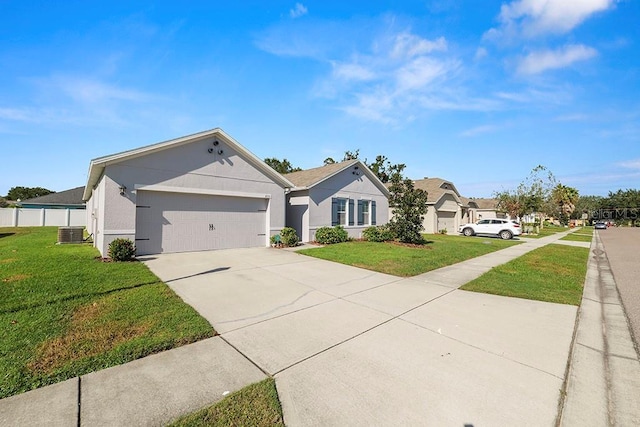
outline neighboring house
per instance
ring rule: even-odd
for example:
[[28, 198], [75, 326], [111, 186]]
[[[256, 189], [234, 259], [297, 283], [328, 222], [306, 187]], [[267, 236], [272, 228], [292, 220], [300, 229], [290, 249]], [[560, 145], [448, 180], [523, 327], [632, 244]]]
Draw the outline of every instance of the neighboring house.
[[287, 226], [295, 228], [302, 242], [315, 241], [315, 232], [319, 227], [342, 225], [352, 238], [359, 238], [365, 228], [374, 225], [386, 224], [389, 218], [388, 189], [368, 167], [358, 160], [349, 160], [312, 169], [286, 174], [285, 178], [296, 185], [287, 196]]
[[475, 222], [481, 219], [494, 218], [507, 218], [506, 213], [498, 209], [498, 200], [491, 198], [473, 198], [469, 199], [463, 198], [469, 207], [469, 216], [470, 220], [466, 222]]
[[285, 193], [294, 185], [220, 129], [211, 130], [91, 160], [83, 199], [87, 201], [87, 230], [94, 235], [94, 244], [105, 257], [108, 252], [109, 243], [118, 237], [135, 240], [138, 255], [168, 252], [178, 252], [245, 247], [269, 246], [270, 236], [278, 233], [285, 225]]
[[423, 224], [425, 233], [436, 233], [446, 230], [446, 232], [452, 234], [457, 233], [459, 226], [467, 222], [468, 216], [466, 205], [462, 200], [458, 191], [452, 182], [439, 178], [424, 178], [423, 180], [414, 180], [414, 188], [421, 189], [428, 193], [427, 203], [428, 207]]
[[25, 200], [16, 203], [16, 205], [22, 208], [45, 209], [85, 209], [85, 204], [83, 200], [84, 188], [86, 187], [77, 187], [72, 189], [54, 193]]

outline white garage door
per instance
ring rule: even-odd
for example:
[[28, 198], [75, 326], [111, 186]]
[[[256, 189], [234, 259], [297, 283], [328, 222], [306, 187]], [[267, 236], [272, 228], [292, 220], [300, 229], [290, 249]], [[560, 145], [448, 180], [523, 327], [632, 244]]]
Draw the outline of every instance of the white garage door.
[[457, 231], [455, 228], [455, 218], [456, 212], [437, 211], [438, 220], [437, 218], [438, 226], [437, 232], [439, 232], [444, 229], [446, 229], [448, 233], [456, 233]]
[[266, 218], [267, 200], [250, 198], [162, 192], [139, 190], [137, 196], [136, 221], [136, 248], [139, 255], [148, 254], [266, 246]]

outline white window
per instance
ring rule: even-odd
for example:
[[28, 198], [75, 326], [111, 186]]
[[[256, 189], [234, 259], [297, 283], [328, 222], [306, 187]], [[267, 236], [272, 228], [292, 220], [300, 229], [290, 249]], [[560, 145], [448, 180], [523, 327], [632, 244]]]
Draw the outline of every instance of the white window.
[[337, 199], [337, 225], [341, 225], [345, 226], [347, 223], [347, 199]]

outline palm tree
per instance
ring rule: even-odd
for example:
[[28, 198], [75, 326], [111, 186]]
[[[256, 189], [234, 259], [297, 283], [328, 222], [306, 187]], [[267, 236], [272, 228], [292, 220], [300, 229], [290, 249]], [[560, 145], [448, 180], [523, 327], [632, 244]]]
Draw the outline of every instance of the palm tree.
[[579, 194], [577, 189], [563, 185], [559, 183], [553, 188], [551, 196], [554, 203], [559, 208], [561, 219], [564, 223], [575, 210], [575, 206], [579, 198]]

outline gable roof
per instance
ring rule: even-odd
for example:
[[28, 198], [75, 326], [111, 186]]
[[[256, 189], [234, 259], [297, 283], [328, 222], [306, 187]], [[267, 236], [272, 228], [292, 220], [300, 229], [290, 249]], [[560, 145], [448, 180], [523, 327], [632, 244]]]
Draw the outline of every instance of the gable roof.
[[337, 163], [328, 164], [320, 167], [294, 172], [284, 175], [285, 178], [295, 184], [294, 190], [302, 190], [309, 189], [344, 171], [352, 166], [356, 166], [363, 173], [368, 176], [371, 181], [377, 186], [384, 195], [388, 197], [389, 193], [388, 189], [372, 171], [363, 163], [357, 159], [350, 160]]
[[463, 203], [457, 190], [452, 182], [439, 178], [427, 178], [419, 180], [414, 180], [414, 187], [424, 190], [428, 193], [427, 198], [427, 203], [435, 203], [446, 194], [452, 194], [456, 200], [462, 204]]
[[71, 189], [46, 195], [24, 200], [19, 203], [22, 205], [36, 204], [41, 205], [76, 205], [80, 206], [84, 205], [83, 196], [85, 186], [82, 186]]
[[475, 198], [469, 200], [473, 201], [478, 207], [478, 209], [491, 210], [497, 210], [498, 208], [498, 200], [493, 198]]
[[291, 182], [264, 162], [219, 128], [209, 130], [178, 138], [130, 150], [102, 157], [96, 158], [91, 160], [88, 174], [88, 181], [83, 194], [83, 200], [88, 200], [91, 196], [91, 192], [101, 177], [107, 165], [117, 164], [117, 163], [153, 153], [187, 144], [214, 136], [222, 141], [241, 154], [242, 157], [277, 183], [284, 188], [290, 188], [295, 186]]

